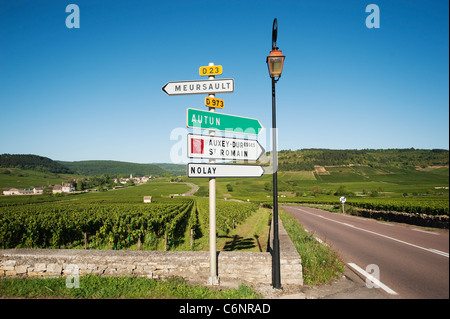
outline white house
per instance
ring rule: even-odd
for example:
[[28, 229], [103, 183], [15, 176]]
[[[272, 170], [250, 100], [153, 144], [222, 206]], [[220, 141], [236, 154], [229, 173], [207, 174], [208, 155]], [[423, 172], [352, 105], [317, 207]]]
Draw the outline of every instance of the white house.
[[3, 193], [5, 195], [18, 195], [20, 194], [18, 189], [16, 188], [11, 188], [7, 190], [4, 190]]
[[53, 188], [52, 193], [54, 194], [58, 193], [62, 193], [62, 186], [60, 185], [55, 185]]
[[34, 187], [33, 189], [33, 193], [36, 194], [43, 194], [44, 187]]
[[76, 191], [75, 190], [75, 189], [72, 184], [68, 183], [63, 183], [61, 188], [62, 192], [67, 193]]
[[143, 199], [144, 203], [151, 203], [152, 201], [152, 196], [144, 196]]

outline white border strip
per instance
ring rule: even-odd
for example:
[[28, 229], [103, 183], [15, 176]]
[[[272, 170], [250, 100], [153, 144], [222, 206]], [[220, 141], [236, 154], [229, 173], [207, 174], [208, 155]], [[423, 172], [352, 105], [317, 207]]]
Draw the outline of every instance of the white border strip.
[[429, 248], [430, 251], [443, 256], [449, 258], [449, 253], [444, 252], [434, 249]]
[[393, 295], [397, 295], [399, 294], [381, 282], [376, 278], [371, 275], [361, 268], [355, 264], [353, 263], [348, 263], [348, 265], [357, 271], [362, 275], [368, 279], [372, 282], [377, 286], [385, 291], [389, 294]]

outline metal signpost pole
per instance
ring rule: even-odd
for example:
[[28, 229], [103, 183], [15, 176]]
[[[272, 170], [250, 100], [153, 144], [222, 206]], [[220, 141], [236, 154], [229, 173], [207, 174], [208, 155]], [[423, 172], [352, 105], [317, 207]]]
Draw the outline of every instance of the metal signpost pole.
[[280, 259], [279, 242], [278, 209], [277, 174], [277, 147], [276, 140], [277, 142], [276, 125], [276, 114], [275, 91], [275, 80], [276, 79], [272, 78], [272, 118], [273, 154], [273, 217], [273, 232], [274, 236], [273, 241], [272, 261], [273, 277], [273, 287], [277, 289], [281, 289], [280, 268]]
[[[209, 236], [210, 252], [210, 276], [208, 279], [208, 285], [215, 285], [219, 284], [219, 279], [217, 271], [217, 265], [216, 258], [217, 260], [216, 245], [216, 178], [209, 178], [209, 220], [210, 232]], [[209, 130], [209, 136], [213, 137], [216, 135], [214, 130]], [[209, 107], [209, 112], [215, 112], [215, 107]], [[209, 80], [214, 80], [215, 76], [213, 75], [208, 77]], [[215, 163], [215, 159], [210, 159], [208, 163]], [[209, 97], [214, 98], [216, 94], [210, 94]], [[212, 62], [207, 65], [210, 66], [215, 66]]]
[[277, 179], [277, 168], [278, 164], [277, 157], [277, 138], [276, 115], [275, 85], [281, 76], [285, 55], [284, 57], [276, 45], [278, 28], [277, 19], [275, 18], [273, 23], [272, 34], [272, 50], [266, 60], [272, 82], [272, 132], [273, 140], [272, 144], [273, 148], [273, 213], [273, 235], [272, 260], [272, 282], [273, 288], [281, 289], [280, 258], [280, 253], [278, 225], [278, 202]]

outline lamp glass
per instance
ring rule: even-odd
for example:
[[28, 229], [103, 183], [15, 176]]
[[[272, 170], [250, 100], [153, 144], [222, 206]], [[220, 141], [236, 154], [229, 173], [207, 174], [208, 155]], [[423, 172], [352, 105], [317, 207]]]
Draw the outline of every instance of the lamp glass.
[[284, 57], [270, 57], [268, 58], [269, 62], [269, 66], [270, 72], [271, 77], [278, 77], [281, 75], [282, 71]]

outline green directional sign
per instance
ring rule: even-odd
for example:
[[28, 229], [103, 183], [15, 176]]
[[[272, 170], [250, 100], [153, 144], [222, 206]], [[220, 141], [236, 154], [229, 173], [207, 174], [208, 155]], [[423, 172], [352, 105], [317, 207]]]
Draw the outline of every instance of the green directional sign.
[[257, 119], [241, 117], [233, 115], [206, 111], [188, 108], [187, 111], [187, 127], [191, 128], [215, 130], [236, 133], [249, 134], [258, 135], [260, 131], [263, 127]]

